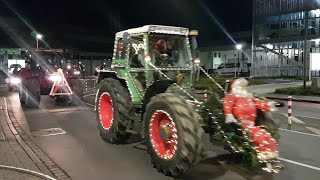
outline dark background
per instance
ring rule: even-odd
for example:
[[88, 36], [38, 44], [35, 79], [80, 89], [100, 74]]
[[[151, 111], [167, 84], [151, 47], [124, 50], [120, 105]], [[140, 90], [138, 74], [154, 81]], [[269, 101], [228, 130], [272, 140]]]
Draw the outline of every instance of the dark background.
[[[186, 27], [199, 30], [199, 46], [205, 46], [228, 40], [219, 26], [213, 21], [212, 17], [216, 17], [221, 24], [225, 27], [227, 32], [235, 32], [251, 29], [252, 9], [252, 0], [121, 0], [53, 0], [49, 1], [41, 0], [0, 0], [0, 34], [0, 47], [12, 47], [23, 46], [15, 38], [25, 39], [30, 46], [35, 46], [35, 40], [30, 37], [30, 33], [34, 30], [42, 33], [45, 37], [45, 41], [53, 47], [62, 48], [72, 47], [85, 50], [106, 51], [112, 49], [114, 36], [115, 32], [148, 24], [170, 25]], [[7, 38], [9, 34], [12, 38]], [[15, 31], [19, 33], [11, 33]]]

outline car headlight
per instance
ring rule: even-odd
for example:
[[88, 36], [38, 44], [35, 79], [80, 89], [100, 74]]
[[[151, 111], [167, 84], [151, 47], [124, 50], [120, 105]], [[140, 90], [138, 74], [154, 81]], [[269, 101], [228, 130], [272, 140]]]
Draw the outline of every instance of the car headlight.
[[75, 76], [76, 75], [79, 75], [80, 73], [80, 71], [74, 71]]
[[10, 81], [12, 84], [17, 84], [21, 83], [21, 79], [19, 78], [13, 77], [15, 78], [11, 78]]
[[59, 75], [51, 75], [49, 76], [49, 80], [50, 80], [54, 82], [58, 82], [63, 80], [63, 77]]

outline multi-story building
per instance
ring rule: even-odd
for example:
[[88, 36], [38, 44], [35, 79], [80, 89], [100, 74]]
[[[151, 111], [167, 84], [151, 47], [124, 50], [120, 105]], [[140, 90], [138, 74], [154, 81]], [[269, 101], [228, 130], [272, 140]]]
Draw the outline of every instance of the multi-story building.
[[320, 30], [320, 0], [253, 0], [253, 66], [254, 71], [253, 73], [259, 76], [267, 74], [276, 76], [281, 75], [302, 75], [304, 68], [311, 76], [311, 72], [319, 74], [320, 54], [319, 46]]
[[[239, 33], [233, 33], [232, 35], [236, 42], [247, 42], [240, 55], [240, 62], [245, 61], [251, 62], [251, 75], [258, 76], [302, 76], [304, 68], [309, 75], [320, 75], [320, 18], [320, 0], [253, 0], [253, 20], [252, 31], [247, 31]], [[237, 54], [238, 52], [234, 44], [226, 46], [216, 46], [200, 48], [200, 56], [202, 60], [202, 65], [208, 69], [214, 68], [218, 67], [221, 63], [231, 63], [238, 60]], [[307, 49], [305, 55], [303, 49]]]

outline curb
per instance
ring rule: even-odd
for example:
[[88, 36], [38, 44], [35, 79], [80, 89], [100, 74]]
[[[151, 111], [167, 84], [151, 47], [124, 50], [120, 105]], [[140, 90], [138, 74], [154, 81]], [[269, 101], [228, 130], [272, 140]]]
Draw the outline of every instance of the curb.
[[[314, 100], [309, 100], [301, 99], [293, 97], [292, 96], [292, 101], [299, 102], [305, 102], [317, 104], [320, 104], [320, 101]], [[275, 97], [263, 96], [269, 99], [280, 100], [287, 101], [288, 99], [289, 98]]]
[[6, 98], [6, 97], [3, 96], [5, 103], [5, 109], [7, 113], [7, 121], [10, 128], [17, 139], [17, 140], [22, 147], [27, 153], [29, 156], [35, 163], [38, 167], [42, 173], [44, 172], [50, 176], [53, 175], [55, 178], [60, 179], [70, 180], [71, 178], [68, 174], [51, 159], [37, 144], [33, 141], [31, 136], [27, 135], [27, 134], [17, 121], [11, 109], [11, 103], [9, 98], [9, 103]]

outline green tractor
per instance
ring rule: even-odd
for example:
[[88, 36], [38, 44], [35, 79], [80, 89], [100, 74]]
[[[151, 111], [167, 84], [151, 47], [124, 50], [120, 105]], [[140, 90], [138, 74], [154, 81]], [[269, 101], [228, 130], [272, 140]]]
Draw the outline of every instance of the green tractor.
[[[95, 109], [97, 116], [98, 127], [102, 139], [108, 143], [119, 144], [124, 143], [133, 134], [137, 134], [144, 138], [153, 165], [160, 172], [173, 177], [180, 177], [196, 163], [200, 161], [204, 150], [203, 139], [206, 132], [212, 137], [219, 135], [221, 141], [230, 146], [230, 139], [227, 138], [222, 107], [221, 99], [213, 94], [208, 96], [208, 101], [205, 101], [205, 96], [192, 88], [200, 68], [198, 58], [193, 58], [197, 45], [196, 41], [197, 31], [190, 31], [186, 28], [155, 25], [149, 25], [116, 33], [113, 58], [113, 62], [110, 69], [99, 70], [98, 81], [98, 88], [95, 101]], [[231, 150], [237, 149], [238, 145], [231, 145]]]

